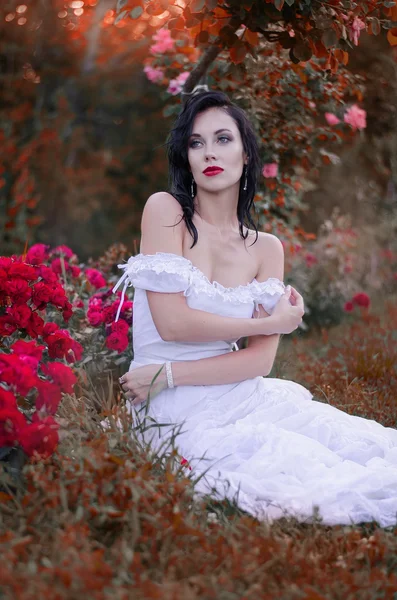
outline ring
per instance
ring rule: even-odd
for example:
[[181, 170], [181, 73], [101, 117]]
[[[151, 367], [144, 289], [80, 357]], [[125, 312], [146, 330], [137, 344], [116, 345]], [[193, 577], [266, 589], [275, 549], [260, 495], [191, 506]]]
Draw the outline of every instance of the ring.
[[120, 377], [119, 380], [120, 385], [122, 385], [123, 381], [124, 383], [123, 377]]

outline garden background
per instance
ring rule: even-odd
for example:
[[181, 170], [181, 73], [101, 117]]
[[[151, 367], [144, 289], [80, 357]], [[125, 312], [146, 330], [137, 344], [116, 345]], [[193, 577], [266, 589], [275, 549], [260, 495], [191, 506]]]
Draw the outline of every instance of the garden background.
[[397, 5], [396, 0], [226, 0], [29, 0], [4, 0], [0, 12], [0, 435], [1, 490], [0, 495], [0, 591], [3, 598], [81, 598], [82, 594], [98, 598], [218, 598], [392, 598], [396, 591], [396, 529], [382, 530], [373, 523], [350, 527], [299, 524], [286, 518], [269, 528], [241, 512], [234, 503], [192, 500], [194, 483], [187, 464], [174, 446], [155, 456], [136, 439], [117, 382], [132, 358], [133, 289], [123, 303], [120, 322], [113, 323], [120, 296], [111, 290], [119, 275], [117, 265], [138, 251], [140, 216], [148, 195], [168, 187], [165, 139], [185, 97], [198, 85], [222, 90], [248, 111], [258, 136], [263, 167], [254, 212], [260, 228], [281, 237], [286, 256], [286, 279], [304, 295], [306, 312], [301, 329], [282, 340], [272, 375], [301, 382], [320, 400], [391, 427], [397, 427], [396, 379], [397, 285]]

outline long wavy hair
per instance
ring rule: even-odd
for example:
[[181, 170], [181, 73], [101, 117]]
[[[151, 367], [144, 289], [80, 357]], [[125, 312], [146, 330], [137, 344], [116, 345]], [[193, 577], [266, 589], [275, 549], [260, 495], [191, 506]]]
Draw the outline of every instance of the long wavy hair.
[[258, 230], [251, 216], [260, 170], [260, 160], [258, 144], [253, 128], [244, 111], [230, 100], [227, 95], [219, 91], [205, 91], [192, 96], [187, 102], [178, 116], [166, 141], [169, 165], [169, 191], [177, 200], [182, 207], [183, 215], [187, 228], [193, 239], [192, 249], [198, 240], [198, 233], [192, 219], [195, 211], [193, 199], [191, 192], [192, 176], [188, 160], [188, 141], [192, 131], [194, 120], [198, 114], [214, 107], [223, 109], [234, 119], [240, 132], [245, 153], [248, 157], [248, 162], [246, 166], [247, 180], [247, 189], [243, 190], [245, 177], [244, 170], [240, 182], [237, 215], [240, 235], [245, 240], [248, 236], [248, 231], [244, 232], [244, 226], [251, 226], [255, 231], [256, 235], [254, 243], [258, 240]]

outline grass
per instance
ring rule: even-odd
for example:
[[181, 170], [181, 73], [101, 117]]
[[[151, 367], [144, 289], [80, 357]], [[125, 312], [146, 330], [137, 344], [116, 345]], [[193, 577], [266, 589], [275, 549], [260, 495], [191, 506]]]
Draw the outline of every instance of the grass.
[[[311, 525], [285, 518], [268, 525], [242, 512], [232, 501], [217, 502], [209, 498], [195, 499], [193, 482], [189, 470], [180, 465], [180, 458], [172, 444], [155, 455], [132, 434], [128, 415], [113, 407], [119, 400], [111, 392], [99, 396], [89, 389], [79, 398], [65, 395], [59, 415], [63, 426], [63, 435], [58, 452], [47, 460], [29, 464], [24, 471], [24, 484], [17, 494], [0, 493], [0, 597], [6, 599], [135, 599], [194, 600], [319, 599], [370, 600], [397, 597], [397, 528], [382, 529], [371, 523], [354, 526], [325, 526], [318, 522]], [[333, 404], [352, 414], [375, 418], [389, 427], [397, 424], [395, 333], [397, 329], [397, 309], [389, 303], [382, 314], [364, 314], [360, 320], [309, 339], [301, 338], [282, 346], [274, 375], [293, 379], [307, 385], [320, 400]], [[113, 426], [105, 432], [100, 421], [107, 417]]]

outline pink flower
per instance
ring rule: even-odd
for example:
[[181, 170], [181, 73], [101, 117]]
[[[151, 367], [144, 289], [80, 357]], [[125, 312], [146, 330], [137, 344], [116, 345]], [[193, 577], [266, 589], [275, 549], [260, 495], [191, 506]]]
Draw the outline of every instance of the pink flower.
[[344, 122], [348, 124], [355, 130], [359, 129], [360, 130], [365, 129], [367, 125], [366, 120], [366, 111], [360, 108], [356, 105], [352, 105], [346, 112], [344, 116]]
[[61, 254], [65, 257], [69, 259], [73, 257], [74, 256], [74, 252], [68, 247], [65, 245], [59, 245], [61, 246], [57, 246], [52, 252], [54, 254]]
[[157, 43], [152, 45], [149, 50], [153, 54], [157, 53], [162, 54], [168, 51], [174, 49], [175, 43], [171, 36], [170, 30], [162, 28], [152, 37]]
[[265, 178], [272, 178], [277, 177], [278, 173], [278, 164], [275, 162], [271, 163], [269, 163], [264, 165], [262, 172], [262, 173]]
[[171, 80], [168, 87], [167, 92], [173, 95], [175, 95], [179, 94], [182, 90], [184, 85], [190, 74], [187, 70], [186, 72], [182, 72], [177, 78]]
[[328, 112], [324, 114], [326, 120], [329, 125], [335, 125], [340, 123], [340, 121], [337, 116], [332, 113], [328, 113]]
[[366, 25], [365, 24], [361, 19], [356, 16], [353, 21], [349, 28], [349, 32], [348, 30], [350, 40], [357, 46], [359, 42], [359, 38], [361, 34], [361, 30], [365, 29]]
[[144, 72], [149, 80], [155, 83], [159, 82], [163, 79], [164, 75], [163, 71], [162, 70], [158, 68], [154, 68], [148, 65], [143, 68]]
[[94, 309], [89, 309], [87, 313], [87, 317], [89, 322], [91, 326], [96, 327], [103, 323], [103, 317], [102, 313]]
[[354, 306], [353, 302], [349, 301], [345, 303], [344, 308], [345, 312], [352, 312], [354, 310]]
[[101, 287], [106, 287], [106, 281], [102, 274], [97, 270], [95, 269], [86, 269], [86, 274], [87, 278], [91, 285], [98, 289], [103, 288]]
[[48, 259], [48, 254], [49, 246], [44, 244], [38, 243], [30, 247], [27, 253], [26, 258], [26, 263], [34, 265], [38, 265], [44, 262]]
[[305, 257], [306, 264], [309, 268], [311, 267], [318, 262], [318, 260], [315, 255], [311, 253], [307, 253]]

